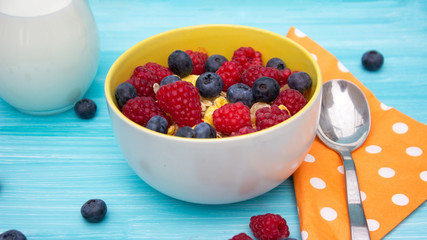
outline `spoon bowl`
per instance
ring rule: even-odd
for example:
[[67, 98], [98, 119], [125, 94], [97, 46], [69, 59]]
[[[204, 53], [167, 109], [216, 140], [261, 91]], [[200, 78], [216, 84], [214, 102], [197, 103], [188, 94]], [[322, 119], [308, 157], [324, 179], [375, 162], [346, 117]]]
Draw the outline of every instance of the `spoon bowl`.
[[370, 236], [361, 200], [356, 170], [351, 152], [360, 147], [366, 139], [369, 133], [371, 122], [369, 106], [365, 96], [361, 90], [354, 84], [345, 80], [337, 79], [326, 82], [323, 87], [321, 111], [317, 136], [329, 147], [340, 153], [344, 163], [347, 196], [347, 200], [351, 234], [351, 239], [369, 240]]

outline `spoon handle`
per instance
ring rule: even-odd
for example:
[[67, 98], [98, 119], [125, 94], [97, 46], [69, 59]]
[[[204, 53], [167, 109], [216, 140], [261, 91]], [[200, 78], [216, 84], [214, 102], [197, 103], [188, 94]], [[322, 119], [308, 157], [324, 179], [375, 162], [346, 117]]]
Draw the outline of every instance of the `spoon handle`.
[[370, 240], [370, 236], [368, 227], [362, 204], [357, 176], [355, 165], [350, 151], [341, 151], [340, 153], [343, 159], [344, 164], [346, 185], [348, 210], [350, 222], [351, 236], [351, 240]]

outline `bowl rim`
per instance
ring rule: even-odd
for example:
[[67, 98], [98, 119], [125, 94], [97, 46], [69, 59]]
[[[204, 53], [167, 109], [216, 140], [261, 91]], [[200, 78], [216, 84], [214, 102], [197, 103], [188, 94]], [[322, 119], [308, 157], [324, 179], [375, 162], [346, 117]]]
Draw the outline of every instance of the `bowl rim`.
[[[296, 42], [286, 36], [264, 29], [249, 26], [232, 24], [202, 24], [200, 25], [195, 25], [177, 28], [162, 32], [149, 37], [135, 44], [120, 55], [111, 66], [107, 74], [104, 85], [104, 91], [109, 111], [111, 111], [123, 121], [136, 130], [156, 137], [179, 141], [195, 143], [196, 142], [204, 142], [208, 143], [213, 142], [223, 142], [241, 140], [244, 138], [249, 139], [265, 134], [282, 126], [289, 124], [299, 118], [307, 109], [311, 107], [321, 94], [322, 82], [322, 77], [319, 65], [312, 55], [306, 49]], [[119, 109], [112, 98], [113, 89], [110, 88], [110, 83], [112, 80], [113, 71], [130, 55], [141, 45], [147, 42], [171, 33], [188, 30], [203, 28], [241, 28], [261, 32], [264, 34], [282, 38], [301, 51], [304, 55], [310, 59], [314, 66], [314, 70], [318, 76], [317, 80], [318, 82], [310, 99], [304, 107], [294, 115], [280, 123], [265, 129], [251, 133], [237, 136], [221, 138], [189, 138], [181, 137], [160, 133], [157, 132], [144, 127], [134, 122], [125, 116]]]

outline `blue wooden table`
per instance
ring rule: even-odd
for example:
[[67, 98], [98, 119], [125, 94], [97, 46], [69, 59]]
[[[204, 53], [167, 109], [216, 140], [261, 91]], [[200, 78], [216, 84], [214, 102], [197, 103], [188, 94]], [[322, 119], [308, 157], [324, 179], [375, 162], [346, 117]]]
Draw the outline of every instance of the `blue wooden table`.
[[[101, 55], [99, 68], [95, 79], [85, 96], [94, 100], [98, 106], [97, 116], [90, 120], [80, 120], [72, 110], [57, 115], [41, 117], [21, 114], [0, 99], [0, 233], [10, 229], [17, 229], [25, 233], [29, 240], [104, 239], [228, 239], [241, 232], [251, 233], [248, 227], [250, 216], [269, 212], [280, 214], [287, 220], [292, 237], [301, 239], [299, 223], [292, 179], [288, 180], [273, 190], [257, 198], [239, 203], [215, 206], [191, 204], [170, 198], [154, 190], [137, 177], [127, 164], [116, 143], [107, 111], [103, 88], [106, 75], [113, 62], [127, 49], [141, 40], [158, 33], [179, 27], [200, 24], [220, 23], [239, 24], [262, 28], [285, 35], [290, 27], [294, 25], [332, 53], [385, 104], [393, 107], [421, 122], [427, 123], [427, 1], [302, 1], [294, 3], [275, 0], [254, 2], [240, 0], [236, 1], [111, 1], [91, 0], [90, 4], [99, 29], [101, 44]], [[427, 239], [427, 206], [426, 202], [388, 235], [385, 239]], [[80, 216], [80, 206], [90, 198], [101, 198], [108, 204], [107, 218], [99, 224], [90, 224]], [[369, 49], [378, 49], [385, 57], [385, 64], [379, 72], [367, 72], [362, 67], [360, 61], [362, 54]]]

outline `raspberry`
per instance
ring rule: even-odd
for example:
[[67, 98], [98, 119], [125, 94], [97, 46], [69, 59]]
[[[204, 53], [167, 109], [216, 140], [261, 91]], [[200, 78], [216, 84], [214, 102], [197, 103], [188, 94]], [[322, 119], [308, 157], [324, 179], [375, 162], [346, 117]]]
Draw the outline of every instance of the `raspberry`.
[[249, 226], [253, 233], [256, 238], [260, 240], [280, 240], [278, 239], [289, 237], [289, 229], [286, 220], [279, 216], [281, 215], [268, 213], [263, 215], [259, 215], [251, 217]]
[[256, 113], [256, 124], [257, 130], [262, 130], [270, 127], [282, 122], [290, 117], [290, 116], [287, 111], [281, 110], [277, 105], [273, 105], [270, 107], [266, 107], [259, 109]]
[[154, 100], [150, 97], [135, 97], [135, 98], [128, 100], [126, 104], [122, 107], [122, 113], [131, 120], [140, 125], [146, 127], [148, 121], [154, 116], [159, 115], [163, 117], [169, 121], [169, 117], [165, 114]]
[[173, 75], [172, 71], [167, 67], [165, 67], [159, 64], [151, 62], [149, 62], [144, 65], [144, 67], [145, 67], [152, 71], [157, 77], [157, 83], [161, 83], [159, 82], [165, 77], [171, 75]]
[[239, 131], [240, 128], [247, 126], [252, 126], [251, 121], [250, 111], [249, 107], [245, 105], [241, 102], [235, 103], [228, 103], [224, 105], [218, 109], [214, 111], [213, 116], [213, 123], [217, 131], [221, 132], [228, 135], [232, 134], [234, 132]]
[[278, 105], [283, 105], [289, 110], [291, 115], [295, 114], [306, 105], [308, 101], [307, 100], [299, 91], [292, 89], [287, 89], [285, 90], [280, 92], [279, 96], [273, 101], [273, 104]]
[[289, 68], [285, 68], [285, 69], [279, 71], [279, 78], [277, 79], [280, 86], [281, 87], [282, 87], [287, 84], [288, 79], [292, 72], [291, 71]]
[[154, 72], [145, 67], [141, 66], [139, 66], [134, 70], [134, 74], [131, 76], [132, 77], [125, 82], [127, 82], [131, 83], [135, 88], [137, 92], [138, 96], [144, 96], [151, 97], [155, 98], [155, 94], [153, 90], [153, 84], [155, 83], [159, 83], [159, 81], [157, 77], [154, 73]]
[[249, 61], [247, 57], [243, 56], [238, 56], [240, 57], [234, 57], [231, 61], [237, 64], [237, 68], [240, 74], [244, 73], [251, 65], [252, 67], [252, 65]]
[[236, 136], [243, 135], [251, 133], [256, 132], [256, 128], [255, 130], [252, 126], [246, 126], [241, 128], [236, 132], [232, 132], [230, 136]]
[[189, 82], [183, 81], [178, 81], [173, 83], [167, 84], [159, 88], [156, 95], [158, 100], [159, 105], [165, 112], [170, 114], [173, 120], [179, 127], [185, 126], [189, 126], [191, 127], [201, 122], [202, 116], [201, 109], [201, 105], [199, 93], [198, 89]]
[[252, 87], [254, 82], [259, 78], [262, 77], [269, 77], [275, 79], [277, 82], [279, 79], [279, 70], [275, 68], [260, 66], [262, 65], [254, 65], [252, 66], [251, 66], [242, 74], [241, 79], [242, 77], [242, 82], [250, 87]]
[[238, 63], [240, 72], [242, 73], [248, 68], [252, 65], [263, 65], [262, 60], [262, 56], [260, 52], [256, 51], [251, 47], [240, 47], [239, 49], [235, 50], [233, 54], [232, 61], [234, 61]]
[[229, 87], [237, 83], [241, 82], [241, 78], [240, 73], [238, 69], [238, 65], [234, 62], [230, 61], [231, 62], [225, 61], [219, 68], [216, 73], [217, 74], [222, 78], [223, 82], [223, 91], [227, 91]]
[[234, 237], [229, 240], [253, 240], [251, 237], [244, 233], [240, 233], [240, 234], [233, 236]]
[[184, 51], [190, 56], [193, 63], [193, 70], [191, 74], [200, 75], [205, 72], [205, 64], [208, 58], [208, 56], [206, 53], [195, 51], [189, 50]]

